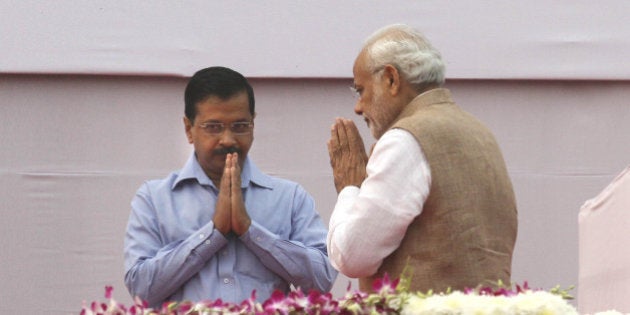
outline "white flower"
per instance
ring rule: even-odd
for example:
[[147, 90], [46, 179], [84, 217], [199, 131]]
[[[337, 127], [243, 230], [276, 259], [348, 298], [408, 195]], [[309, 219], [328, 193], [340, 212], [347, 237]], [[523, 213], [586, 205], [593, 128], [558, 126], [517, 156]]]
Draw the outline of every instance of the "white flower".
[[427, 297], [423, 297], [418, 295], [411, 295], [407, 303], [402, 310], [402, 315], [521, 315], [578, 315], [577, 310], [559, 296], [548, 292], [540, 291], [529, 291], [513, 296], [494, 296], [471, 294], [467, 294], [457, 291], [447, 295], [435, 295]]

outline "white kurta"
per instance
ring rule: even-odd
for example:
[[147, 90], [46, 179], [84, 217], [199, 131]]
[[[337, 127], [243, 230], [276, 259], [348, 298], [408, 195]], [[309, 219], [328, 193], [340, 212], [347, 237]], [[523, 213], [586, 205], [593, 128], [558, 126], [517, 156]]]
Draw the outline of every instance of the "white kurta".
[[419, 144], [410, 132], [400, 129], [393, 129], [386, 132], [376, 144], [366, 166], [367, 176], [361, 187], [347, 186], [340, 192], [330, 220], [327, 241], [329, 257], [334, 268], [351, 278], [365, 277], [375, 274], [385, 258], [398, 248], [410, 223], [421, 213], [423, 205], [428, 196], [431, 180], [430, 169]]

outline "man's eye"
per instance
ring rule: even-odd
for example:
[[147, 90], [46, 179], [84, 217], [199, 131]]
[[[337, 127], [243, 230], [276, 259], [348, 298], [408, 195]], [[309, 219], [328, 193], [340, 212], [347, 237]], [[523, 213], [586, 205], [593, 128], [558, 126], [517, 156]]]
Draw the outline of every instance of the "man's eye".
[[232, 126], [232, 130], [235, 132], [243, 132], [247, 131], [249, 127], [249, 123], [234, 123]]
[[364, 89], [356, 86], [357, 85], [354, 85], [350, 86], [350, 88], [351, 92], [352, 91], [354, 96], [358, 98], [360, 98], [362, 94], [363, 90]]
[[247, 134], [251, 132], [253, 125], [251, 122], [240, 122], [232, 124], [232, 130], [234, 133], [241, 134]]
[[223, 128], [222, 124], [207, 124], [205, 127], [206, 130], [212, 133], [219, 133], [221, 132]]

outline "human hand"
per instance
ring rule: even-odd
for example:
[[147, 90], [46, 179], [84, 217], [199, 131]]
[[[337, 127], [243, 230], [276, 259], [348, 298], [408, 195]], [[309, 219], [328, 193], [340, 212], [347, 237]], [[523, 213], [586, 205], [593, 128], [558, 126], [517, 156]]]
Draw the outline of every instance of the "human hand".
[[368, 159], [362, 139], [354, 123], [350, 119], [337, 118], [331, 129], [331, 137], [327, 143], [330, 159], [331, 166], [333, 170], [334, 183], [338, 193], [345, 187], [351, 185], [360, 187], [363, 181], [367, 177], [366, 170], [366, 165]]
[[228, 154], [226, 161], [226, 168], [229, 164], [230, 183], [231, 181], [230, 194], [230, 198], [232, 207], [231, 218], [231, 228], [234, 233], [240, 236], [246, 232], [251, 224], [251, 220], [248, 214], [243, 200], [241, 187], [241, 171], [240, 166], [238, 163], [238, 153]]
[[230, 169], [227, 161], [230, 154], [227, 155], [223, 173], [220, 181], [218, 197], [215, 207], [215, 213], [213, 219], [215, 228], [224, 235], [227, 235], [231, 230], [231, 215], [232, 211], [231, 196], [231, 182]]

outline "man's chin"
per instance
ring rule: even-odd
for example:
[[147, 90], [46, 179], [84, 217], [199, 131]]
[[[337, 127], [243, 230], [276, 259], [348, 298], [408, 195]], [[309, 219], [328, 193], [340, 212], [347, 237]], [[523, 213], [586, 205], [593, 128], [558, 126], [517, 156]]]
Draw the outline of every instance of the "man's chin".
[[373, 137], [378, 140], [382, 135], [382, 134], [383, 133], [378, 130], [372, 125], [370, 128], [370, 132]]

